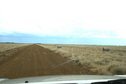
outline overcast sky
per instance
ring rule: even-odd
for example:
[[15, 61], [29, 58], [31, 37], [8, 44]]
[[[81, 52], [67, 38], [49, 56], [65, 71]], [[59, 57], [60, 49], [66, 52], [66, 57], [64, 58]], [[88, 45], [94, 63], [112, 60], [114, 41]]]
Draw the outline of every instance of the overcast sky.
[[41, 36], [55, 36], [64, 37], [83, 38], [89, 37], [92, 38], [121, 38], [126, 39], [126, 30], [125, 32], [126, 26], [126, 0], [0, 0], [0, 35], [5, 35], [17, 33], [24, 33], [36, 35]]

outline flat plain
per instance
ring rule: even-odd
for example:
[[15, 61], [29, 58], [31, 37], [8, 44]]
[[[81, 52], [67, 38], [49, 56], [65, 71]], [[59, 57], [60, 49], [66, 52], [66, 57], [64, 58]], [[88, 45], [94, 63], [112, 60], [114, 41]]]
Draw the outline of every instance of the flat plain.
[[[99, 75], [119, 75], [126, 74], [126, 46], [110, 46], [94, 45], [59, 45], [55, 44], [53, 45], [49, 44], [41, 45], [43, 44], [39, 45], [50, 50], [54, 52], [59, 54], [65, 58], [71, 59], [75, 59], [74, 62], [76, 64], [79, 66], [84, 67], [88, 69], [89, 69], [95, 73], [97, 73]], [[103, 51], [103, 48], [108, 48], [111, 50], [109, 51]], [[58, 48], [58, 46], [60, 46], [63, 48]]]
[[[108, 46], [84, 45], [71, 45], [45, 44], [20, 44], [14, 43], [10, 44], [5, 43], [1, 43], [0, 46], [0, 78], [7, 78], [11, 79], [15, 78], [32, 77], [38, 76], [57, 75], [103, 75], [121, 75], [126, 74], [126, 46]], [[103, 51], [103, 48], [108, 48], [111, 50], [107, 51]]]
[[[0, 78], [6, 78], [13, 79], [18, 78], [31, 77], [40, 76], [57, 75], [70, 75], [87, 74], [95, 74], [95, 73], [84, 67], [79, 66], [75, 64], [74, 64], [73, 60], [68, 59], [63, 57], [59, 54], [55, 53], [48, 49], [46, 49], [41, 46], [34, 44], [30, 44], [32, 45], [25, 45], [25, 46], [12, 49], [12, 48], [6, 51], [0, 53]], [[8, 46], [7, 44], [6, 47]]]
[[31, 44], [18, 43], [0, 43], [0, 52], [2, 52], [16, 48], [26, 46]]

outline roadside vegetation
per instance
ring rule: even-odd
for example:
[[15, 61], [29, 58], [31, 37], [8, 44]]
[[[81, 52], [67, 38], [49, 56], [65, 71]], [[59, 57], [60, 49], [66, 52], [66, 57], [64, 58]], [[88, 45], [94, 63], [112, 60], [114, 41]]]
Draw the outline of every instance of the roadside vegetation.
[[23, 47], [24, 46], [31, 45], [29, 44], [17, 43], [0, 43], [0, 52], [2, 52], [16, 48]]
[[[85, 67], [100, 75], [119, 75], [126, 74], [126, 46], [103, 46], [87, 45], [54, 45], [42, 44], [38, 44], [41, 46], [48, 49], [60, 54], [65, 58], [71, 59], [75, 59], [74, 62], [77, 66], [78, 65], [82, 67]], [[106, 47], [110, 48], [110, 51], [103, 51], [103, 48]], [[58, 48], [58, 46], [63, 46], [60, 48]]]

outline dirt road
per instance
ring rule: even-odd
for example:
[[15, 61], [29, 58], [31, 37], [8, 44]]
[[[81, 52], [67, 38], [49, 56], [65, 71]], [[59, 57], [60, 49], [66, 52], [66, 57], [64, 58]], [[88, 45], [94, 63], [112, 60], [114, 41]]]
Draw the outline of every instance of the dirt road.
[[[12, 58], [8, 60], [3, 63], [0, 64], [0, 78], [9, 78], [13, 79], [14, 78], [31, 77], [37, 76], [54, 75], [64, 75], [81, 74], [94, 74], [87, 69], [79, 66], [75, 65], [72, 61], [66, 64], [60, 66], [56, 68], [55, 67], [69, 60], [67, 59], [66, 59], [60, 56], [60, 55], [53, 52], [44, 48], [34, 44], [35, 45], [32, 45], [28, 46], [20, 51], [18, 51], [12, 56], [11, 56]], [[53, 69], [54, 68], [56, 69]]]

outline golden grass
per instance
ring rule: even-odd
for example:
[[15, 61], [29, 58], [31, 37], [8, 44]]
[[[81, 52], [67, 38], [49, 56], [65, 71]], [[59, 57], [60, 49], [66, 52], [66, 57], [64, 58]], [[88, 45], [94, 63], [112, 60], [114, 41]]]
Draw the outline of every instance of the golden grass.
[[2, 52], [16, 48], [26, 46], [31, 44], [27, 44], [15, 43], [0, 43], [0, 52]]
[[[87, 45], [62, 45], [61, 44], [62, 48], [57, 48], [58, 45], [46, 45], [38, 44], [41, 46], [51, 50], [62, 55], [62, 56], [67, 58], [70, 59], [76, 58], [76, 60], [74, 62], [75, 64], [88, 68], [94, 72], [98, 73], [96, 74], [105, 75], [113, 75], [122, 74], [126, 74], [126, 46], [103, 46]], [[109, 47], [110, 49], [110, 51], [102, 51], [103, 47]]]

